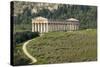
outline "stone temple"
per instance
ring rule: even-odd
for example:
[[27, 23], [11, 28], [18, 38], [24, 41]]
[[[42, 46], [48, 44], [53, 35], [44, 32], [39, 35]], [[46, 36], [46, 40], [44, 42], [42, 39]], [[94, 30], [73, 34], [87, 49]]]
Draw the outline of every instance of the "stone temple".
[[39, 16], [41, 17], [37, 17], [33, 19], [32, 20], [32, 32], [41, 32], [39, 33], [47, 32], [60, 31], [75, 31], [79, 29], [79, 24], [80, 26], [79, 22], [80, 21], [74, 18], [70, 18], [66, 20], [62, 21], [64, 20], [49, 20], [46, 18]]

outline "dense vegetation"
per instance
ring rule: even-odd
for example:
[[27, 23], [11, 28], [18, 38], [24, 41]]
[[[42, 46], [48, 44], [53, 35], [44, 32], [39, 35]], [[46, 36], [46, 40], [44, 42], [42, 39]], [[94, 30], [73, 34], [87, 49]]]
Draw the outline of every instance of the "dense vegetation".
[[38, 32], [34, 32], [26, 31], [24, 32], [16, 32], [12, 35], [14, 36], [13, 42], [14, 44], [18, 44], [28, 40], [36, 37], [40, 35], [39, 34]]
[[[36, 39], [32, 41], [27, 45], [27, 49], [29, 53], [35, 57], [37, 57], [35, 58], [39, 61], [35, 64], [42, 64], [55, 63], [70, 62], [74, 62], [89, 61], [93, 61], [97, 60], [97, 41], [96, 30], [88, 29], [86, 30], [79, 31], [69, 32], [53, 32], [45, 33], [43, 36], [35, 38]], [[21, 65], [22, 64], [29, 64], [30, 62], [24, 55], [21, 48], [21, 44], [20, 46], [17, 46], [15, 50], [16, 51], [15, 54], [15, 65], [16, 63]], [[26, 60], [24, 61], [20, 60], [22, 59]], [[18, 52], [19, 50], [19, 54]]]
[[[18, 23], [18, 25], [20, 24], [24, 25], [22, 24], [31, 24], [31, 20], [35, 17], [40, 16], [42, 16], [46, 18], [54, 20], [58, 19], [65, 20], [72, 17], [78, 19], [80, 22], [80, 29], [95, 28], [96, 28], [97, 24], [96, 25], [97, 19], [97, 7], [95, 6], [77, 5], [74, 5], [62, 4], [46, 3], [40, 3], [24, 2], [19, 2], [15, 1], [14, 4], [14, 14], [11, 16], [14, 16], [14, 22], [17, 26]], [[22, 26], [24, 29], [25, 27]], [[27, 28], [27, 25], [26, 27]]]

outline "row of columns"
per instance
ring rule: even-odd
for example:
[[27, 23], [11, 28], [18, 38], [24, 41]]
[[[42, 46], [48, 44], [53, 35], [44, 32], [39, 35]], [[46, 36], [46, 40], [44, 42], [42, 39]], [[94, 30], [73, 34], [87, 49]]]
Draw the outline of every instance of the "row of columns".
[[71, 31], [78, 30], [79, 29], [79, 25], [77, 24], [72, 25], [74, 24], [67, 24], [67, 31]]
[[62, 23], [49, 23], [49, 31], [65, 31], [66, 30], [65, 27], [66, 25]]
[[79, 25], [77, 24], [70, 24], [58, 23], [49, 23], [49, 31], [71, 31], [78, 30], [79, 29]]
[[41, 32], [42, 34], [42, 32], [55, 31], [71, 31], [78, 30], [79, 29], [79, 25], [77, 24], [71, 24], [57, 23], [48, 23], [50, 24], [46, 23], [32, 23], [32, 32]]
[[48, 23], [32, 23], [32, 32], [42, 32], [40, 33], [44, 32], [48, 32]]

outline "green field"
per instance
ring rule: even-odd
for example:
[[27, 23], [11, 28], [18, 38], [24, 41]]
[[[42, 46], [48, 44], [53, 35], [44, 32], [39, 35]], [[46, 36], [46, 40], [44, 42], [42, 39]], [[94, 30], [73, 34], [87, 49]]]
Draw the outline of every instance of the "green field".
[[[34, 64], [44, 64], [59, 63], [74, 62], [90, 61], [96, 61], [97, 59], [97, 33], [95, 29], [88, 29], [86, 30], [77, 31], [71, 32], [54, 32], [44, 33], [43, 36], [35, 38], [35, 39], [30, 42], [27, 46], [27, 48], [28, 52], [38, 60], [38, 62]], [[17, 51], [13, 53], [15, 53], [14, 57], [15, 59], [15, 63], [13, 64], [28, 64], [32, 61], [26, 57], [23, 52], [21, 48], [23, 46], [21, 45], [17, 45], [15, 51]], [[22, 63], [17, 63], [20, 62]]]

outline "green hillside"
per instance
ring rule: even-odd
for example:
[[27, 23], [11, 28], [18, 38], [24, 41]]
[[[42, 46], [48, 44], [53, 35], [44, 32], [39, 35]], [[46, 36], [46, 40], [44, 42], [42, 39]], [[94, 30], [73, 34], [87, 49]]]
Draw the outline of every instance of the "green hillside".
[[97, 48], [97, 43], [96, 30], [83, 30], [83, 31], [67, 32], [53, 32], [47, 33], [42, 36], [37, 38], [29, 43], [27, 46], [28, 51], [32, 54], [30, 55], [32, 55], [37, 58], [38, 62], [36, 64], [54, 63], [70, 62], [88, 61], [95, 61], [97, 58], [97, 52], [96, 54]]
[[[27, 48], [28, 52], [38, 60], [38, 62], [34, 64], [41, 64], [56, 63], [71, 62], [75, 62], [90, 61], [96, 61], [97, 59], [97, 34], [95, 29], [88, 29], [86, 30], [77, 31], [71, 32], [54, 32], [44, 33], [44, 35], [40, 37], [38, 37], [31, 41], [27, 46]], [[23, 52], [22, 47], [24, 43], [20, 43], [19, 45], [18, 43], [14, 49], [14, 65], [23, 65], [31, 63], [31, 60], [28, 58], [26, 56]]]

